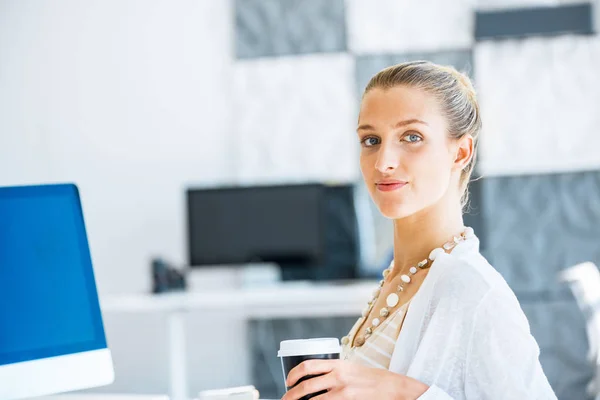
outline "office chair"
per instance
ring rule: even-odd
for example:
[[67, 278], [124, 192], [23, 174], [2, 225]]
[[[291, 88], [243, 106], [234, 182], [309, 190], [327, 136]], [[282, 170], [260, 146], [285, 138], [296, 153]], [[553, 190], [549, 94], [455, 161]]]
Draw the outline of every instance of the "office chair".
[[600, 290], [600, 271], [594, 263], [590, 262], [585, 262], [568, 268], [559, 274], [559, 281], [567, 283], [569, 285], [579, 307], [582, 311], [585, 317], [586, 325], [586, 329], [589, 341], [589, 348], [588, 360], [593, 363], [594, 371], [594, 377], [587, 387], [588, 393], [597, 400], [600, 400]]

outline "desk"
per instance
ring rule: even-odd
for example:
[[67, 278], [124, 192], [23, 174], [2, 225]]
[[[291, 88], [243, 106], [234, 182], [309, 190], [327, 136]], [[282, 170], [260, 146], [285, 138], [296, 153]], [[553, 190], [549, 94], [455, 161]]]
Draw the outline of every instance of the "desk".
[[185, 313], [192, 311], [225, 311], [238, 314], [247, 319], [257, 319], [319, 317], [358, 316], [372, 295], [372, 291], [377, 287], [377, 281], [368, 280], [336, 284], [301, 282], [284, 282], [266, 286], [204, 291], [154, 295], [150, 294], [126, 295], [118, 295], [101, 298], [102, 312], [137, 313], [163, 312], [167, 314], [168, 333], [170, 398], [176, 400], [182, 400], [187, 398], [189, 394], [188, 390], [186, 360]]
[[[145, 395], [105, 394], [79, 394], [75, 393], [73, 394], [69, 394], [57, 395], [45, 397], [39, 397], [34, 400], [169, 400], [169, 397], [165, 395], [164, 396], [158, 395]], [[267, 399], [260, 399], [263, 400], [269, 400]]]
[[71, 394], [66, 394], [43, 397], [36, 398], [36, 400], [169, 400], [169, 397], [165, 395], [164, 396], [158, 395], [141, 395], [119, 394], [83, 394], [73, 393]]

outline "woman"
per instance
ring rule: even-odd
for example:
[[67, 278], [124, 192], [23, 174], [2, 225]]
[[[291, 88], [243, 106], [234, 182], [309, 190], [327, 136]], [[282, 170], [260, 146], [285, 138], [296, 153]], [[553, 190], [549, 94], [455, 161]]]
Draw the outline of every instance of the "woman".
[[528, 322], [514, 294], [505, 281], [479, 253], [479, 242], [472, 229], [463, 226], [462, 212], [467, 200], [467, 186], [473, 170], [481, 122], [476, 95], [469, 78], [452, 68], [421, 61], [401, 64], [385, 69], [372, 78], [365, 90], [360, 109], [357, 132], [361, 144], [360, 163], [362, 174], [371, 196], [383, 215], [394, 220], [394, 258], [363, 314], [342, 342], [342, 360], [308, 360], [289, 372], [286, 384], [289, 388], [305, 375], [318, 375], [301, 383], [286, 393], [282, 400], [292, 400], [324, 390], [328, 392], [313, 398], [321, 400], [354, 399], [556, 399], [539, 362], [539, 347], [531, 335]]

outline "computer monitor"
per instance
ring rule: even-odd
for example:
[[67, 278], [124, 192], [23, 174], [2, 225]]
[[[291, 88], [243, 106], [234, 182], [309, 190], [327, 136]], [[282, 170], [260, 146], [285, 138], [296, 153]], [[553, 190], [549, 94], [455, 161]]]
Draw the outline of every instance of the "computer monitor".
[[191, 266], [231, 264], [242, 264], [252, 262], [274, 262], [280, 266], [282, 280], [305, 280], [332, 281], [354, 279], [358, 278], [359, 260], [359, 232], [354, 199], [354, 184], [297, 184], [289, 185], [201, 189], [188, 189], [187, 196], [189, 262]]
[[14, 399], [37, 396], [110, 384], [114, 378], [111, 354], [107, 347], [78, 188], [71, 184], [54, 185], [10, 187], [0, 188], [0, 399]]
[[189, 264], [193, 267], [209, 265], [240, 264], [259, 262], [272, 262], [282, 265], [308, 265], [320, 263], [324, 252], [323, 218], [323, 184], [296, 184], [286, 185], [189, 189], [187, 194]]

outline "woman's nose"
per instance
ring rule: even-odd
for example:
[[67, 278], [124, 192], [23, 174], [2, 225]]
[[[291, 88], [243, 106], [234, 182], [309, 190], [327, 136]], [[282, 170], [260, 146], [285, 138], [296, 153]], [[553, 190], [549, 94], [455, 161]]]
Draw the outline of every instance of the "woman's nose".
[[388, 173], [394, 171], [398, 166], [399, 161], [398, 156], [389, 146], [381, 146], [379, 152], [375, 166], [378, 171], [382, 173]]

